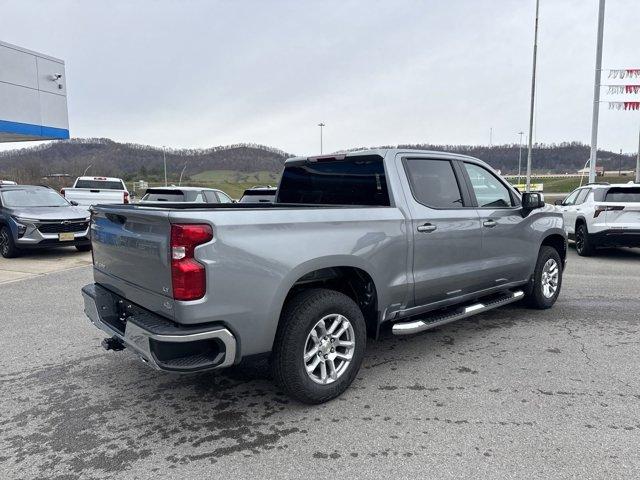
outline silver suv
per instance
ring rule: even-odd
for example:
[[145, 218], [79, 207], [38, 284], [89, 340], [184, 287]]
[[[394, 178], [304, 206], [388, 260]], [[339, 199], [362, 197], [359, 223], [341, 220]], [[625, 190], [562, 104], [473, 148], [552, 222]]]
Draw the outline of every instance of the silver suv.
[[89, 251], [91, 247], [89, 236], [89, 217], [86, 210], [68, 201], [55, 191], [46, 187], [18, 185], [1, 185], [0, 190], [0, 254], [7, 259], [18, 256], [24, 249], [63, 246], [74, 246], [80, 251]]
[[589, 184], [575, 190], [563, 200], [556, 201], [557, 208], [563, 213], [565, 229], [570, 239], [574, 240], [577, 253], [582, 256], [588, 256], [593, 255], [598, 247], [640, 247], [640, 184], [630, 182], [626, 184], [613, 184], [603, 183]]

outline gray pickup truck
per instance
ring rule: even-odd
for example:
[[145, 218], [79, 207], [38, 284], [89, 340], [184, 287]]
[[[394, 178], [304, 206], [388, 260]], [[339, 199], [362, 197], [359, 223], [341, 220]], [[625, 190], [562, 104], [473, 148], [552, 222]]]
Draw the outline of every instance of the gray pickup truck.
[[320, 157], [290, 159], [285, 164], [275, 203], [210, 205], [203, 204], [115, 205], [93, 207], [91, 226], [95, 283], [83, 287], [85, 312], [94, 325], [111, 335], [102, 342], [105, 349], [130, 349], [145, 362], [162, 371], [193, 372], [230, 366], [252, 357], [268, 356], [276, 381], [293, 397], [308, 403], [320, 403], [340, 395], [356, 377], [364, 355], [367, 338], [377, 338], [382, 327], [389, 326], [395, 335], [412, 334], [523, 299], [533, 308], [550, 308], [558, 298], [566, 255], [566, 239], [562, 215], [544, 203], [541, 193], [518, 193], [485, 163], [469, 157], [438, 152], [389, 149]]

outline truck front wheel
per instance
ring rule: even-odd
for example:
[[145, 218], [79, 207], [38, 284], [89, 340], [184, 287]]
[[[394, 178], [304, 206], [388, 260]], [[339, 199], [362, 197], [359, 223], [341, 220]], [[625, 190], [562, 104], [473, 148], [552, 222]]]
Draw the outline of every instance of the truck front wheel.
[[547, 245], [543, 245], [540, 250], [533, 276], [531, 290], [527, 294], [527, 301], [530, 307], [538, 309], [546, 309], [551, 307], [557, 299], [559, 294], [562, 282], [562, 261], [558, 252], [555, 248]]
[[316, 404], [325, 402], [342, 394], [353, 381], [358, 372], [364, 355], [366, 344], [366, 325], [361, 311], [353, 300], [340, 292], [324, 289], [314, 289], [299, 293], [287, 302], [283, 312], [273, 351], [272, 366], [275, 379], [289, 395], [304, 403]]

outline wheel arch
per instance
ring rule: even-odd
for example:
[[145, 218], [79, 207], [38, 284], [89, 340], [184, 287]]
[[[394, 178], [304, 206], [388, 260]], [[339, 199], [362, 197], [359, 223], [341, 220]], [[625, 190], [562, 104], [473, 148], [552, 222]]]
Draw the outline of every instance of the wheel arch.
[[282, 312], [286, 303], [293, 295], [308, 289], [321, 287], [338, 291], [352, 298], [361, 310], [366, 321], [368, 334], [376, 337], [380, 315], [380, 305], [384, 305], [384, 295], [380, 290], [374, 269], [364, 261], [356, 257], [340, 256], [341, 257], [320, 258], [307, 262], [292, 270], [282, 283], [281, 287], [271, 308], [272, 318], [277, 318], [277, 329], [280, 325]]
[[564, 235], [557, 233], [552, 233], [543, 238], [540, 247], [545, 246], [549, 246], [555, 249], [559, 254], [563, 264], [566, 262], [567, 252], [567, 243], [566, 238]]
[[576, 219], [574, 230], [574, 232], [577, 231], [577, 227], [582, 224], [584, 224], [586, 227], [587, 223], [586, 218], [583, 216], [578, 216]]

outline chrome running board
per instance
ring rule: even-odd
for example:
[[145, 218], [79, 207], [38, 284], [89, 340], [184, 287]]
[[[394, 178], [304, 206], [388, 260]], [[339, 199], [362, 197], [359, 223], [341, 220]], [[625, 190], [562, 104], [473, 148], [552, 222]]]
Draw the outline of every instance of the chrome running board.
[[394, 335], [404, 335], [413, 334], [481, 313], [509, 304], [522, 299], [524, 295], [523, 291], [520, 290], [512, 292], [507, 292], [506, 294], [488, 301], [471, 304], [446, 313], [434, 313], [430, 316], [406, 322], [395, 323], [392, 327], [392, 331]]

